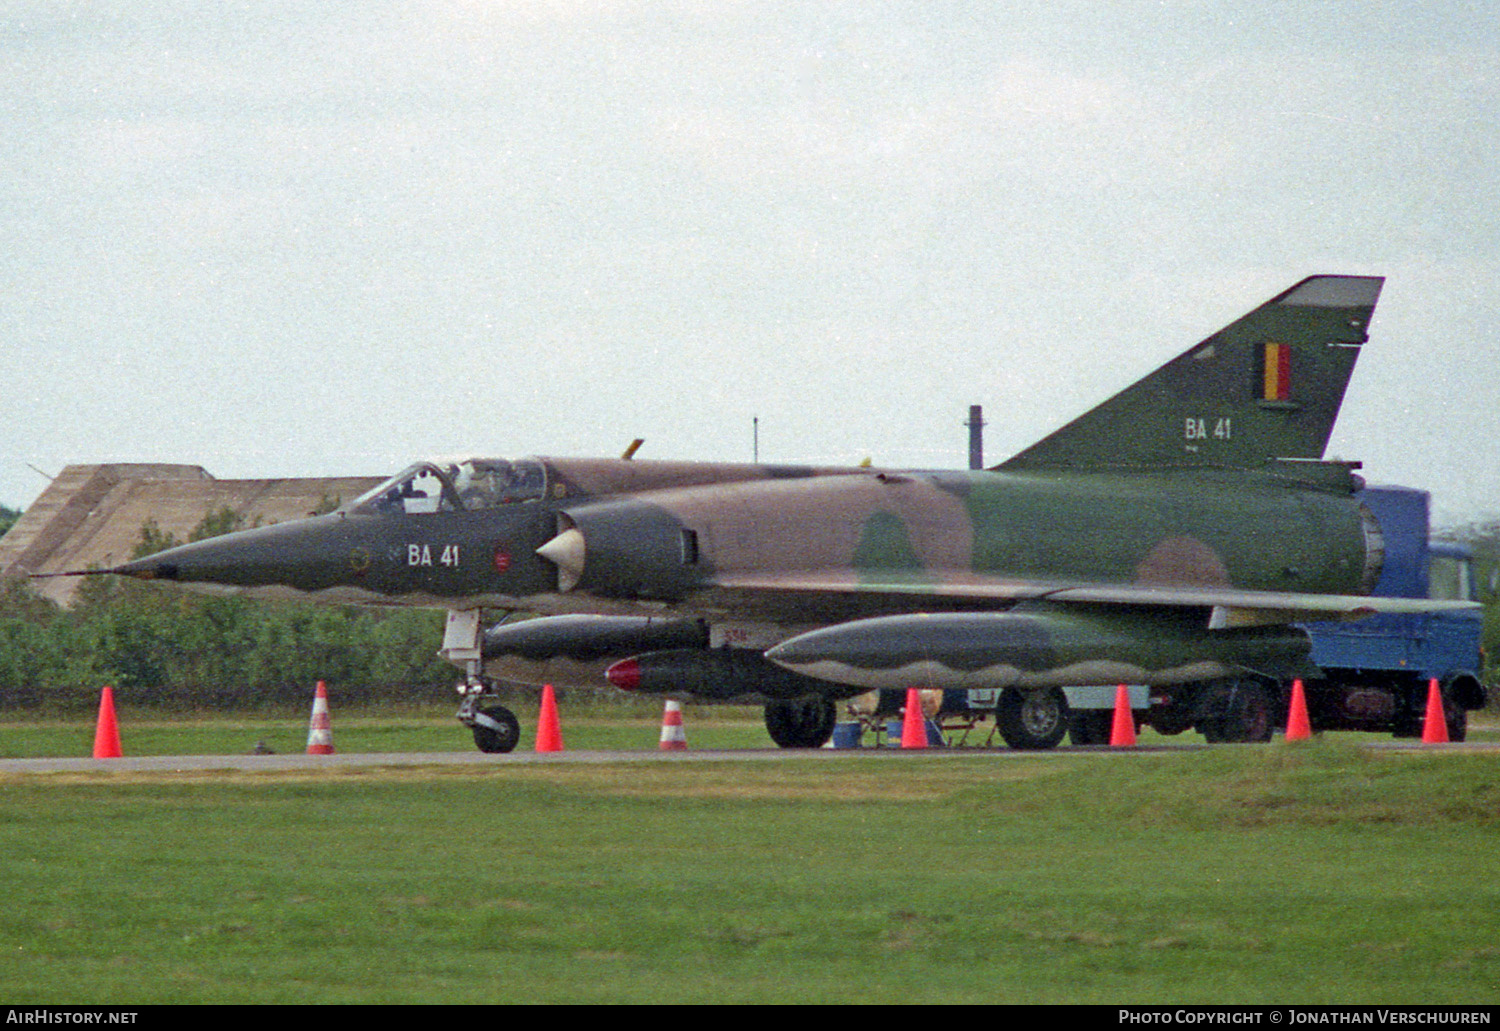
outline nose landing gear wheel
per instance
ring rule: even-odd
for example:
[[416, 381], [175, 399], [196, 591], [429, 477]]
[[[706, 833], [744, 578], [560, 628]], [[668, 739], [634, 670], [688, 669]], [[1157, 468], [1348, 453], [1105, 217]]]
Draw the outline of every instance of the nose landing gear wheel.
[[520, 730], [518, 720], [510, 710], [502, 706], [492, 706], [479, 709], [473, 715], [472, 731], [475, 743], [479, 750], [488, 753], [507, 753], [513, 750], [519, 742]]

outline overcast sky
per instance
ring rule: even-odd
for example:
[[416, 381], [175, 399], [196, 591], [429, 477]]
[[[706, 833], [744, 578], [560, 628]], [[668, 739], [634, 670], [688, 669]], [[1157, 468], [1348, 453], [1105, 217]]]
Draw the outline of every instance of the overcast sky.
[[1329, 452], [1363, 462], [1369, 480], [1432, 489], [1441, 522], [1499, 515], [1500, 255], [1500, 6], [1490, 2], [933, 2], [420, 2], [0, 2], [0, 397], [0, 503], [24, 507], [70, 462], [190, 462], [222, 478], [388, 473], [425, 454], [615, 455], [639, 435], [643, 457], [750, 461], [757, 415], [762, 460], [964, 467], [967, 405], [984, 404], [990, 462], [1013, 453], [1308, 274], [1326, 272], [1389, 277]]

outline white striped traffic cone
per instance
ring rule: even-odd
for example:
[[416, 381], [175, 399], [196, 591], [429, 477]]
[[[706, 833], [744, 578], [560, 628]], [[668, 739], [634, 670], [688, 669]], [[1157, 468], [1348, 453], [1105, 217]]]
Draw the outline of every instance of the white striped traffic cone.
[[331, 727], [325, 682], [319, 681], [316, 688], [316, 693], [312, 712], [306, 753], [320, 755], [333, 754], [335, 750], [332, 742]]
[[687, 744], [682, 720], [680, 702], [669, 700], [665, 702], [659, 749], [663, 751], [686, 750]]

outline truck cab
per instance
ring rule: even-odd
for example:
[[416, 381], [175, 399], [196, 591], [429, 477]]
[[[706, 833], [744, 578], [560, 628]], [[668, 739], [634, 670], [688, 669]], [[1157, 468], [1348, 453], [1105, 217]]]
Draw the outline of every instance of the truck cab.
[[[1398, 737], [1419, 736], [1430, 680], [1440, 682], [1451, 740], [1463, 740], [1469, 711], [1485, 705], [1481, 652], [1482, 616], [1478, 609], [1416, 614], [1378, 614], [1347, 622], [1316, 622], [1303, 625], [1312, 643], [1311, 661], [1323, 670], [1324, 678], [1307, 683], [1309, 715], [1315, 729], [1388, 730]], [[1428, 493], [1399, 487], [1366, 487], [1358, 498], [1380, 527], [1384, 556], [1373, 595], [1450, 600], [1476, 600], [1471, 553], [1463, 545], [1430, 539]]]

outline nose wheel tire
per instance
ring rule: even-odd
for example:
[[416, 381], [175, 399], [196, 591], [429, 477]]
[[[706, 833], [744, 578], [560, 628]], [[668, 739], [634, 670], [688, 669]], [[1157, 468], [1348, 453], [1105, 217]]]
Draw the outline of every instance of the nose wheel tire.
[[475, 743], [480, 751], [488, 753], [508, 753], [516, 747], [520, 738], [520, 729], [518, 720], [510, 710], [502, 706], [491, 706], [476, 710], [473, 717], [472, 730]]

